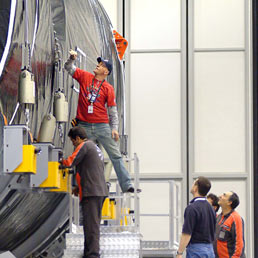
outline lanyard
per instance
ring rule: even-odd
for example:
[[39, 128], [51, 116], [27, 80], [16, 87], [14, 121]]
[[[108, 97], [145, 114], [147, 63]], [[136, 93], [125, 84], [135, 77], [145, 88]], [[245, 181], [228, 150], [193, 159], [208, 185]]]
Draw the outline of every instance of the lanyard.
[[91, 98], [90, 96], [89, 103], [90, 101], [92, 105], [96, 100], [99, 93], [102, 85], [104, 81], [103, 79], [99, 87], [97, 93], [94, 89], [94, 77], [92, 81], [91, 89], [90, 94], [91, 92]]
[[219, 225], [223, 225], [225, 221], [226, 221], [228, 217], [223, 217], [223, 219], [221, 218], [220, 222], [219, 220]]
[[224, 216], [223, 214], [223, 219], [221, 218], [219, 222], [219, 225], [223, 225], [224, 223], [230, 216], [233, 211], [233, 210], [228, 214]]

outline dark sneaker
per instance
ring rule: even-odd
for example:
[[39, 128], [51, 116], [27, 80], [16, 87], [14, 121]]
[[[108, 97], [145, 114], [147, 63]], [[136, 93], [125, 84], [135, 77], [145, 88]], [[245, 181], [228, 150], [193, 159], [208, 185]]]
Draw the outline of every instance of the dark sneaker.
[[[134, 193], [135, 191], [134, 187], [129, 187], [127, 191], [127, 192]], [[141, 189], [137, 189], [137, 193], [140, 193], [142, 190]]]
[[127, 191], [127, 192], [134, 193], [134, 187], [129, 187]]

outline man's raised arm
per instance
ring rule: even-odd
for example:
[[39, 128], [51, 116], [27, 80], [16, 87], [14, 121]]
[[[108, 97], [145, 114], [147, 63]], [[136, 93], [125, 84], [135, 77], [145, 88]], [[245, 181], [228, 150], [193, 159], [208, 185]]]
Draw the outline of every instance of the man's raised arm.
[[69, 52], [70, 56], [64, 65], [65, 70], [66, 70], [72, 77], [75, 72], [76, 68], [76, 66], [74, 64], [75, 59], [76, 61], [77, 56], [77, 52], [73, 51], [75, 50], [70, 50]]

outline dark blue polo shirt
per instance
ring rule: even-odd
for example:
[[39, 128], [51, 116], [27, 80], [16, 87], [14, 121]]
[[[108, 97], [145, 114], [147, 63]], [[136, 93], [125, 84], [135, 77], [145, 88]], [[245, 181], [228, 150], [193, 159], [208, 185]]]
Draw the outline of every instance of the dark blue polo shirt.
[[215, 212], [211, 205], [207, 202], [206, 197], [195, 197], [185, 209], [184, 218], [183, 233], [191, 235], [190, 243], [194, 244], [195, 243], [211, 243], [214, 241], [215, 231], [216, 219]]

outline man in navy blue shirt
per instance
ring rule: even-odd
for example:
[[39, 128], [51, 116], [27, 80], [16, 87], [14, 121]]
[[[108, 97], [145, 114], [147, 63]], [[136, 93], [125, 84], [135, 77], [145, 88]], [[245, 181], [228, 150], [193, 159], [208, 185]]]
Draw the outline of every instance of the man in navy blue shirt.
[[177, 258], [181, 258], [185, 249], [186, 249], [187, 258], [215, 258], [212, 242], [214, 241], [216, 220], [215, 214], [214, 210], [207, 200], [206, 196], [209, 191], [211, 187], [211, 183], [207, 178], [203, 177], [198, 177], [194, 182], [192, 186], [191, 191], [194, 197], [188, 206], [186, 207], [184, 215], [184, 222], [179, 247], [177, 253]]

